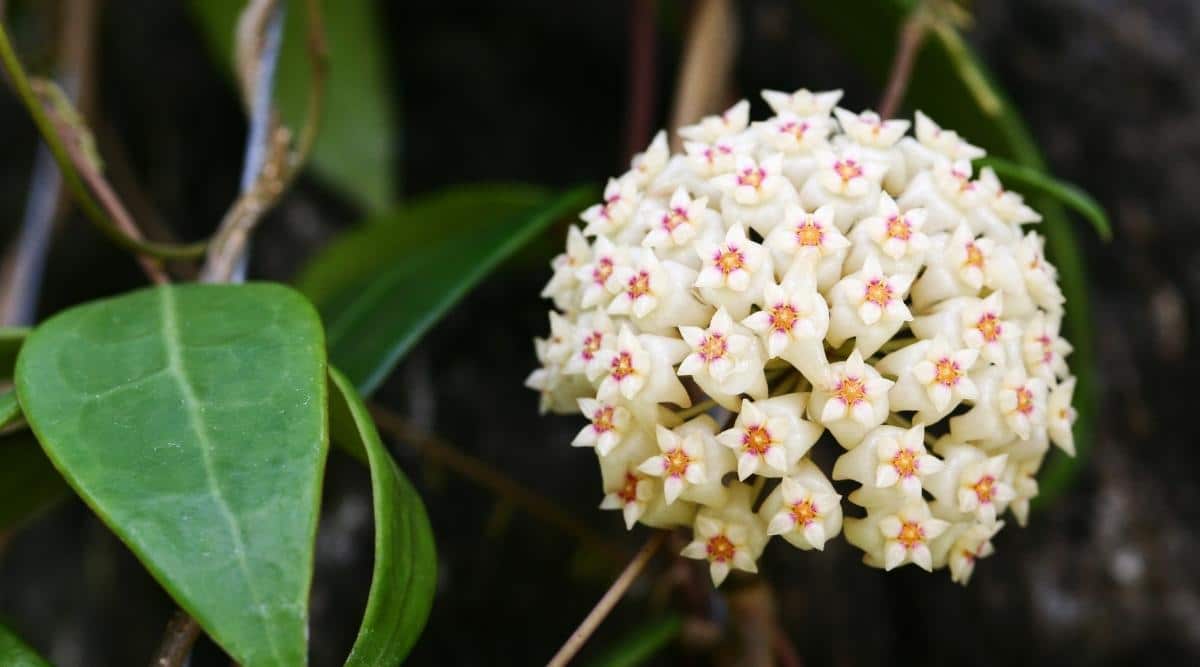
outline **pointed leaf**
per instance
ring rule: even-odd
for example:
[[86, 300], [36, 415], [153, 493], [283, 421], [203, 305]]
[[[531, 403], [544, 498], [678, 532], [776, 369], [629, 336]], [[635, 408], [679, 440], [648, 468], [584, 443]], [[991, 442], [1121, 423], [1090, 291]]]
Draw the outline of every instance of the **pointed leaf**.
[[359, 228], [318, 256], [299, 281], [300, 288], [317, 303], [327, 324], [331, 360], [353, 381], [362, 393], [370, 393], [420, 337], [463, 296], [500, 263], [555, 220], [583, 209], [596, 196], [592, 188], [578, 188], [558, 196], [531, 197], [528, 188], [511, 193], [497, 188], [489, 201], [480, 189], [457, 191], [470, 194], [469, 201], [456, 202], [454, 193], [399, 211], [392, 220]]
[[[386, 69], [387, 51], [380, 34], [376, 3], [370, 0], [326, 0], [322, 2], [329, 62], [320, 132], [313, 149], [312, 168], [321, 178], [371, 211], [381, 210], [395, 200], [398, 134]], [[293, 2], [288, 5], [278, 69], [275, 99], [284, 120], [291, 128], [299, 128], [304, 121], [311, 78], [307, 52], [307, 29], [304, 2]], [[231, 74], [233, 30], [245, 0], [192, 0], [189, 5], [215, 56]]]
[[436, 585], [436, 556], [433, 536], [422, 501], [383, 445], [369, 413], [351, 382], [337, 370], [331, 368], [330, 424], [332, 441], [369, 465], [371, 474], [375, 522], [375, 557], [372, 581], [366, 610], [358, 636], [346, 665], [353, 666], [398, 665], [403, 661], [420, 635], [431, 609]]
[[0, 438], [0, 534], [12, 531], [56, 504], [70, 496], [70, 490], [44, 453], [31, 433], [25, 431]]
[[319, 318], [305, 298], [283, 286], [266, 284], [162, 286], [72, 308], [46, 321], [29, 336], [17, 362], [16, 385], [23, 410], [42, 447], [73, 489], [143, 562], [154, 577], [218, 644], [246, 667], [304, 664], [306, 657], [307, 612], [319, 494], [327, 445], [324, 348]]
[[7, 667], [50, 667], [50, 663], [45, 660], [4, 625], [0, 625], [0, 665]]

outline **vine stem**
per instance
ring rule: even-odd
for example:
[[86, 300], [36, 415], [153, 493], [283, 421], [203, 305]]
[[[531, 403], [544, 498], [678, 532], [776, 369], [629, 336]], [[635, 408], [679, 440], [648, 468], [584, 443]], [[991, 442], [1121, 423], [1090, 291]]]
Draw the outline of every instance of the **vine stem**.
[[247, 40], [257, 40], [256, 64], [237, 63], [251, 116], [242, 181], [242, 191], [223, 218], [213, 239], [201, 276], [202, 282], [224, 282], [236, 277], [243, 278], [250, 235], [263, 215], [275, 204], [306, 162], [315, 140], [323, 107], [327, 69], [327, 49], [323, 16], [318, 0], [306, 0], [308, 34], [306, 45], [310, 63], [311, 77], [305, 122], [293, 147], [294, 132], [279, 123], [270, 92], [273, 82], [285, 0], [250, 0], [243, 15], [256, 30], [238, 28], [239, 61]]
[[150, 664], [153, 667], [181, 667], [185, 665], [191, 649], [201, 632], [199, 624], [191, 617], [181, 610], [177, 610], [168, 623], [158, 651]]
[[550, 661], [546, 667], [564, 667], [574, 657], [642, 572], [668, 535], [667, 531], [657, 529], [622, 572], [587, 616]]
[[902, 25], [896, 52], [893, 61], [886, 88], [879, 104], [878, 114], [885, 119], [893, 117], [903, 99], [909, 83], [916, 58], [927, 32], [929, 22], [926, 10], [923, 3], [915, 7]]
[[8, 75], [12, 88], [26, 109], [58, 166], [64, 181], [82, 211], [96, 226], [118, 245], [137, 254], [169, 259], [177, 259], [195, 257], [204, 253], [205, 243], [182, 245], [148, 242], [131, 236], [117, 224], [97, 202], [79, 174], [80, 167], [72, 157], [61, 134], [32, 87], [31, 83], [16, 53], [4, 22], [0, 19], [0, 63]]

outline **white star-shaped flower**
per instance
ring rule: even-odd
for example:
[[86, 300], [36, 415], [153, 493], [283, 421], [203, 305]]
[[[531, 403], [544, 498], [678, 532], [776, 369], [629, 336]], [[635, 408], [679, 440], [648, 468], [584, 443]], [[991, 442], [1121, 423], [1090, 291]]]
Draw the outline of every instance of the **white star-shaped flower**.
[[979, 182], [981, 186], [990, 196], [990, 208], [1005, 222], [1016, 225], [1040, 222], [1043, 218], [1040, 214], [1025, 204], [1021, 195], [1005, 189], [993, 169], [985, 166], [980, 172]]
[[733, 450], [738, 457], [738, 478], [743, 481], [752, 474], [777, 477], [786, 473], [788, 469], [788, 454], [786, 443], [792, 435], [792, 426], [786, 418], [778, 415], [770, 415], [759, 409], [751, 400], [744, 400], [734, 427], [717, 435], [718, 442]]
[[710, 181], [724, 192], [722, 208], [726, 208], [725, 201], [742, 206], [756, 206], [771, 201], [783, 187], [790, 187], [782, 173], [782, 154], [775, 154], [759, 162], [749, 155], [743, 154], [736, 157], [734, 171], [713, 177]]
[[979, 394], [968, 374], [979, 356], [976, 350], [952, 347], [944, 336], [939, 334], [935, 339], [920, 341], [889, 354], [876, 364], [876, 371], [897, 378], [897, 383], [889, 393], [889, 403], [893, 411], [918, 410], [915, 421], [931, 424], [947, 415], [963, 400], [975, 400]]
[[621, 398], [639, 404], [644, 410], [661, 402], [670, 402], [685, 408], [692, 404], [687, 392], [676, 375], [673, 366], [681, 361], [688, 353], [687, 344], [680, 340], [647, 334], [638, 335], [627, 325], [622, 325], [616, 346], [610, 350], [601, 350], [592, 361], [593, 368], [588, 371], [595, 377], [602, 377], [596, 395], [599, 400], [609, 402]]
[[580, 308], [579, 277], [579, 269], [591, 259], [591, 247], [577, 226], [573, 225], [568, 228], [566, 252], [558, 255], [551, 262], [553, 274], [541, 293], [541, 297], [552, 299], [556, 307], [564, 311], [573, 311]]
[[1060, 312], [1065, 299], [1057, 282], [1057, 269], [1044, 258], [1044, 237], [1030, 231], [1016, 244], [1015, 253], [1029, 292], [1038, 306], [1050, 312]]
[[896, 486], [909, 498], [919, 497], [922, 490], [922, 479], [943, 469], [943, 462], [926, 451], [924, 443], [924, 425], [918, 424], [904, 431], [899, 438], [886, 436], [880, 439], [876, 447], [877, 463], [874, 479], [875, 488], [888, 488]]
[[883, 192], [875, 214], [856, 223], [851, 232], [852, 238], [870, 240], [870, 245], [860, 242], [847, 262], [847, 270], [859, 269], [868, 255], [877, 252], [887, 265], [882, 268], [889, 271], [915, 274], [923, 263], [930, 239], [921, 231], [926, 217], [924, 209], [918, 208], [901, 212], [891, 197]]
[[681, 435], [660, 425], [656, 429], [657, 443], [661, 453], [646, 460], [639, 466], [639, 470], [649, 475], [663, 479], [664, 497], [668, 505], [673, 503], [689, 484], [700, 484], [708, 479], [704, 461], [706, 452], [698, 433]]
[[683, 557], [709, 561], [710, 575], [714, 586], [719, 586], [727, 577], [732, 568], [753, 573], [757, 572], [754, 550], [752, 543], [752, 528], [743, 523], [724, 520], [702, 510], [696, 517], [694, 528], [694, 539], [680, 553]]
[[959, 476], [958, 490], [956, 495], [957, 507], [960, 512], [973, 514], [979, 521], [989, 525], [995, 523], [998, 511], [1015, 498], [1015, 491], [1003, 479], [1008, 457], [1005, 453], [968, 464]]
[[831, 364], [826, 381], [815, 386], [809, 404], [809, 415], [830, 430], [841, 445], [847, 448], [855, 446], [870, 429], [882, 423], [889, 413], [888, 392], [893, 385], [892, 381], [882, 378], [875, 369], [864, 362], [861, 354], [856, 348], [846, 361]]
[[786, 157], [796, 154], [808, 154], [816, 149], [828, 147], [827, 138], [831, 129], [831, 123], [828, 118], [819, 116], [800, 117], [787, 111], [765, 121], [752, 124], [763, 141], [773, 150], [782, 153]]
[[748, 239], [741, 224], [734, 224], [728, 229], [723, 243], [715, 244], [699, 239], [694, 245], [702, 263], [694, 284], [707, 302], [725, 308], [738, 320], [748, 316], [751, 306], [767, 283], [773, 279], [774, 273], [769, 254], [761, 245]]
[[642, 242], [643, 247], [658, 249], [687, 249], [691, 255], [689, 244], [707, 230], [720, 225], [719, 214], [707, 208], [708, 197], [691, 198], [684, 187], [680, 186], [674, 192], [666, 207], [656, 205], [646, 208], [643, 223], [648, 231]]
[[620, 179], [609, 179], [605, 189], [602, 202], [587, 209], [579, 216], [586, 224], [583, 232], [585, 236], [600, 236], [613, 237], [624, 229], [631, 219], [640, 199], [640, 195], [636, 181], [630, 177]]
[[877, 148], [890, 148], [906, 133], [910, 125], [909, 121], [903, 120], [883, 120], [876, 112], [868, 110], [857, 114], [840, 107], [833, 110], [841, 127], [847, 136], [862, 146]]
[[644, 514], [654, 495], [654, 484], [648, 476], [631, 469], [627, 471], [617, 485], [610, 489], [606, 489], [606, 493], [599, 506], [602, 509], [617, 509], [621, 510], [627, 529], [630, 530]]
[[770, 90], [762, 90], [762, 97], [776, 114], [791, 114], [801, 117], [828, 117], [831, 112], [843, 95], [843, 91], [835, 90], [820, 92], [813, 92], [806, 89], [801, 89], [792, 93]]
[[820, 168], [816, 175], [817, 181], [828, 194], [850, 199], [858, 199], [878, 191], [880, 182], [885, 173], [886, 169], [877, 162], [866, 160], [858, 148], [852, 146], [844, 148], [841, 152], [823, 151], [818, 157]]
[[670, 157], [670, 152], [666, 131], [658, 131], [645, 151], [637, 154], [631, 159], [631, 168], [629, 173], [637, 185], [643, 188], [647, 187], [666, 166]]
[[765, 345], [768, 358], [784, 358], [811, 382], [824, 381], [828, 366], [824, 345], [824, 340], [829, 324], [829, 310], [824, 298], [816, 291], [811, 266], [806, 271], [803, 267], [789, 274], [781, 285], [770, 283], [764, 289], [760, 309], [743, 320], [742, 324], [757, 333]]
[[1061, 316], [1047, 314], [1039, 310], [1026, 324], [1022, 339], [1022, 349], [1025, 368], [1030, 375], [1040, 378], [1048, 384], [1055, 382], [1057, 378], [1066, 376], [1069, 371], [1065, 358], [1074, 349], [1067, 341], [1059, 336]]
[[[596, 354], [601, 350], [611, 348], [616, 344], [617, 330], [616, 326], [602, 310], [590, 310], [580, 314], [571, 334], [569, 355], [563, 365], [565, 373], [586, 375]], [[596, 379], [589, 376], [589, 380]]]
[[701, 119], [697, 124], [680, 127], [677, 133], [686, 140], [710, 143], [723, 137], [741, 132], [746, 129], [749, 123], [749, 101], [741, 100], [721, 114], [707, 116]]
[[885, 540], [883, 553], [885, 570], [890, 570], [910, 562], [927, 571], [932, 571], [932, 555], [928, 543], [942, 534], [949, 526], [948, 522], [932, 517], [927, 504], [923, 502], [916, 502], [901, 509], [896, 513], [885, 517], [879, 522], [879, 529]]
[[641, 330], [666, 335], [673, 334], [678, 324], [694, 325], [706, 322], [712, 309], [696, 299], [689, 288], [695, 280], [696, 272], [690, 268], [669, 260], [659, 261], [654, 252], [645, 248], [633, 248], [630, 253], [631, 263], [614, 268], [607, 284], [609, 291], [615, 294], [607, 309], [608, 314], [630, 316]]
[[991, 540], [1004, 526], [1003, 521], [988, 525], [982, 524], [974, 524], [965, 530], [951, 546], [947, 558], [952, 580], [964, 586], [968, 583], [978, 560], [988, 557], [994, 553], [994, 547]]
[[903, 300], [913, 280], [913, 274], [884, 274], [877, 259], [872, 256], [867, 258], [860, 270], [845, 277], [833, 287], [831, 294], [831, 315], [828, 339], [831, 345], [840, 346], [843, 342], [852, 337], [856, 339], [856, 346], [865, 357], [871, 355], [896, 334], [904, 323], [913, 318]]
[[815, 262], [819, 290], [827, 290], [841, 277], [843, 264], [850, 242], [836, 226], [834, 220], [835, 214], [833, 206], [825, 205], [810, 213], [800, 206], [792, 205], [786, 208], [782, 218], [765, 237], [764, 245], [769, 249], [777, 267], [784, 273], [797, 262]]
[[627, 409], [616, 403], [603, 402], [590, 398], [579, 398], [579, 410], [591, 422], [581, 430], [571, 443], [574, 447], [594, 447], [598, 456], [605, 457], [637, 432], [632, 416]]
[[598, 307], [605, 308], [612, 301], [613, 292], [609, 291], [608, 285], [615, 269], [626, 264], [627, 260], [625, 249], [614, 245], [607, 237], [599, 236], [592, 245], [590, 259], [581, 264], [577, 273], [577, 278], [580, 284], [580, 305], [584, 310]]
[[782, 478], [780, 486], [765, 500], [759, 514], [769, 521], [767, 531], [768, 535], [779, 535], [798, 548], [823, 550], [825, 543], [840, 532], [842, 517], [839, 495], [817, 467], [809, 461], [801, 461], [794, 472]]
[[1004, 364], [1006, 357], [1006, 343], [1011, 340], [1019, 339], [1021, 331], [1018, 325], [1012, 321], [1001, 319], [1003, 308], [1002, 293], [994, 292], [985, 299], [967, 302], [962, 306], [960, 319], [963, 343], [970, 349], [978, 350], [982, 358], [991, 363]]
[[735, 324], [727, 312], [722, 307], [714, 315], [708, 329], [686, 326], [678, 327], [682, 337], [692, 350], [679, 366], [678, 375], [691, 376], [702, 389], [725, 407], [732, 410], [738, 408], [738, 394], [746, 393], [757, 398], [765, 398], [767, 394], [763, 354], [759, 340], [746, 328]]
[[953, 161], [978, 159], [986, 155], [986, 151], [965, 141], [955, 131], [943, 129], [927, 115], [918, 110], [915, 114], [915, 135], [920, 144], [940, 154]]
[[1047, 404], [1047, 423], [1048, 433], [1051, 441], [1070, 456], [1075, 456], [1075, 447], [1073, 433], [1073, 427], [1078, 415], [1072, 405], [1073, 396], [1076, 385], [1075, 377], [1070, 377], [1052, 388], [1049, 393]]

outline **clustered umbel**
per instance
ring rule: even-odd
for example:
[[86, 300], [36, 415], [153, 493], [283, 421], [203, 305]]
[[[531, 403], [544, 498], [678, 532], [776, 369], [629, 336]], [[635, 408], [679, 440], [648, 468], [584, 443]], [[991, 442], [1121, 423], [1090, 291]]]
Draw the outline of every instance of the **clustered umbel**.
[[[571, 444], [596, 450], [603, 479], [603, 508], [621, 510], [627, 526], [692, 527], [693, 539], [681, 555], [708, 561], [715, 586], [734, 568], [752, 572], [770, 536], [779, 536], [801, 550], [820, 549], [840, 532], [864, 553], [865, 564], [890, 570], [910, 562], [926, 570], [949, 567], [953, 580], [966, 584], [978, 559], [987, 556], [1007, 510], [1023, 525], [1037, 490], [1036, 474], [1052, 442], [1073, 455], [1073, 384], [1064, 358], [1072, 349], [1059, 335], [1064, 300], [1038, 234], [1021, 228], [1041, 218], [986, 167], [976, 175], [971, 162], [985, 153], [918, 111], [914, 137], [906, 136], [911, 122], [835, 108], [842, 92], [762, 93], [776, 116], [751, 124], [747, 100], [679, 131], [686, 153], [672, 155], [661, 131], [625, 174], [608, 182], [602, 201], [582, 212], [583, 229], [572, 226], [543, 294], [554, 301], [548, 338], [535, 340], [540, 367], [526, 383], [541, 393], [542, 411], [581, 413], [590, 421]], [[809, 453], [825, 434], [843, 450], [830, 471], [820, 469]], [[845, 517], [831, 477], [860, 485], [847, 496], [861, 518]]]

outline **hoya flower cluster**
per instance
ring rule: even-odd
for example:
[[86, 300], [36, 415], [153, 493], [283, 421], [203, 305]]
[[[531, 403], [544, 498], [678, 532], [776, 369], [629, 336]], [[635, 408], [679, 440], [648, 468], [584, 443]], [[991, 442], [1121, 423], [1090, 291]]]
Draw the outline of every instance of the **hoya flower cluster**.
[[[861, 550], [868, 565], [890, 569], [910, 563], [926, 570], [948, 567], [954, 580], [966, 584], [977, 559], [989, 555], [1006, 510], [1023, 524], [1037, 487], [1035, 476], [1051, 443], [1072, 454], [1072, 379], [1064, 359], [1072, 348], [1059, 335], [1064, 300], [1038, 234], [1021, 227], [1041, 219], [986, 168], [976, 173], [971, 162], [985, 153], [918, 111], [912, 137], [909, 122], [836, 108], [841, 92], [762, 93], [776, 115], [752, 124], [747, 101], [680, 131], [686, 153], [671, 156], [664, 132], [605, 188], [603, 201], [582, 212], [583, 228], [572, 227], [543, 295], [553, 300], [549, 337], [535, 341], [540, 363], [527, 384], [540, 392], [543, 411], [581, 412], [589, 421], [572, 444], [595, 449], [603, 478], [603, 508], [622, 511], [627, 526], [692, 527], [693, 540], [681, 553], [708, 562], [716, 586], [732, 568], [753, 572], [767, 541], [777, 535], [800, 550], [819, 549], [840, 533]], [[809, 454], [820, 439], [835, 463], [823, 471]], [[856, 482], [841, 485], [859, 518], [843, 517], [842, 497], [830, 479]]]

